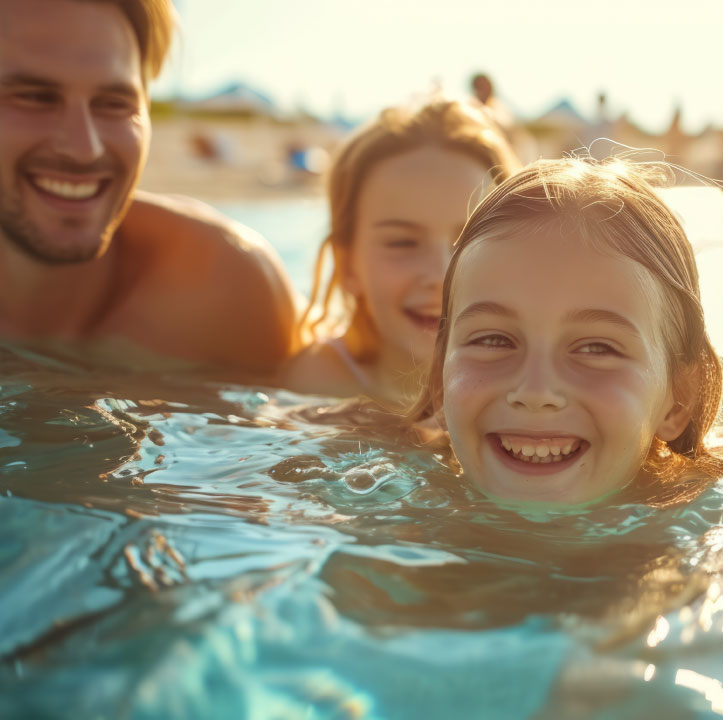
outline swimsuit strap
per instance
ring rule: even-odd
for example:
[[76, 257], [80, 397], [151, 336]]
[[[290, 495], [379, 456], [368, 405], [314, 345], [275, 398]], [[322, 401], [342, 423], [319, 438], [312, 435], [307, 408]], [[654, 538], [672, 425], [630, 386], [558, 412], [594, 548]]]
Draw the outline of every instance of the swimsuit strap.
[[368, 374], [358, 363], [353, 357], [345, 344], [340, 337], [325, 339], [324, 344], [328, 345], [335, 353], [356, 379], [364, 390], [367, 391], [371, 389], [373, 385], [372, 381]]

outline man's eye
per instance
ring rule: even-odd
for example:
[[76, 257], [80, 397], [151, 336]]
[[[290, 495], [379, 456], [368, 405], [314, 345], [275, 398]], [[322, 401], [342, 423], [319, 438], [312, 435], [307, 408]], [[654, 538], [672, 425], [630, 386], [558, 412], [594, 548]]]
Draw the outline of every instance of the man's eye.
[[40, 90], [35, 91], [23, 91], [15, 93], [14, 98], [16, 103], [28, 107], [47, 107], [55, 104], [59, 98], [58, 94], [52, 91]]
[[112, 97], [99, 98], [93, 101], [93, 107], [96, 111], [109, 114], [118, 115], [126, 115], [135, 112], [136, 106], [133, 102], [126, 98]]

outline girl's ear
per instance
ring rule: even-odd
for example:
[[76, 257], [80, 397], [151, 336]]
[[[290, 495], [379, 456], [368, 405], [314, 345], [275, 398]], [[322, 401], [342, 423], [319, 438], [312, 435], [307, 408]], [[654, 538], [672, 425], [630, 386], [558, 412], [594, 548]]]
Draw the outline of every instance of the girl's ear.
[[662, 440], [668, 442], [676, 440], [683, 432], [689, 423], [691, 418], [691, 413], [688, 407], [679, 401], [673, 401], [672, 406], [659, 425], [656, 431], [656, 436]]
[[680, 377], [675, 381], [674, 388], [668, 391], [668, 410], [656, 431], [657, 437], [667, 442], [676, 440], [683, 432], [691, 421], [693, 408], [697, 397], [698, 383], [698, 369], [690, 369], [680, 373]]
[[340, 248], [335, 251], [335, 257], [334, 259], [335, 267], [339, 269], [339, 282], [343, 291], [356, 298], [362, 295], [360, 283], [357, 275], [353, 267], [351, 248]]

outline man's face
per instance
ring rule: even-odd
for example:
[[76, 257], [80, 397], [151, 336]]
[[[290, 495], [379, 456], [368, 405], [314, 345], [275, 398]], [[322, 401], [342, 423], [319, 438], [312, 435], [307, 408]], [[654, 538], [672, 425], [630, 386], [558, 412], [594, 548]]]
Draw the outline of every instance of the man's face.
[[0, 0], [0, 243], [9, 242], [43, 263], [81, 262], [103, 254], [121, 218], [145, 163], [150, 135], [150, 128], [138, 44], [129, 22], [115, 4], [72, 0]]

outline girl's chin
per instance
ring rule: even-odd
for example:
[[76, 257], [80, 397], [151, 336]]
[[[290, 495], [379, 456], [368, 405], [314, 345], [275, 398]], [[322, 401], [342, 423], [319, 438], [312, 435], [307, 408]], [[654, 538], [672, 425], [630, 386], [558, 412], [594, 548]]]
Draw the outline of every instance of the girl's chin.
[[467, 476], [481, 492], [492, 500], [503, 505], [536, 504], [549, 509], [561, 506], [567, 507], [587, 505], [599, 502], [629, 486], [632, 481], [626, 480], [612, 486], [605, 486], [586, 475], [584, 470], [579, 469], [553, 475], [548, 474], [535, 476], [521, 475], [500, 470], [486, 472], [482, 470], [475, 473], [467, 473], [463, 468], [463, 477]]

